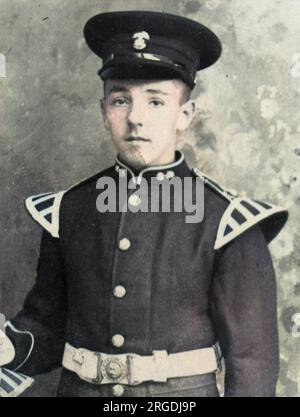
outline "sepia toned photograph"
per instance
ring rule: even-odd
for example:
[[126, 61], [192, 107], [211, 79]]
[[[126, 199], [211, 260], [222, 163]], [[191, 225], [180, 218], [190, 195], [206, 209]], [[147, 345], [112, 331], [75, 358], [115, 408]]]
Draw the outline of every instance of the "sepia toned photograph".
[[300, 161], [300, 0], [162, 0], [144, 1], [98, 0], [76, 1], [0, 0], [0, 174], [1, 188], [0, 211], [0, 397], [95, 397], [112, 399], [105, 411], [138, 411], [136, 404], [123, 409], [113, 399], [132, 397], [173, 398], [154, 411], [191, 412], [197, 402], [176, 402], [178, 397], [280, 397], [300, 397]]

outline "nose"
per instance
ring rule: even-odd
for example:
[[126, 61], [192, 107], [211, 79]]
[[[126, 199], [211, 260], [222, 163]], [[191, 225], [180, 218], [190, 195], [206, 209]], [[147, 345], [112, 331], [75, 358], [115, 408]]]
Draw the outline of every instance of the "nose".
[[143, 111], [142, 106], [137, 103], [132, 103], [132, 104], [129, 111], [128, 118], [128, 123], [134, 126], [143, 126]]

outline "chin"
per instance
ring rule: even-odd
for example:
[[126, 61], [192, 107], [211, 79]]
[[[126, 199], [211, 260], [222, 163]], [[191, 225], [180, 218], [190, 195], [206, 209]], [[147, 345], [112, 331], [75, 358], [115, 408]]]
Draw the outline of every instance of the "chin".
[[147, 160], [145, 158], [139, 148], [135, 146], [130, 149], [131, 150], [121, 151], [119, 155], [122, 161], [127, 164], [136, 169], [140, 169], [145, 168], [148, 164]]

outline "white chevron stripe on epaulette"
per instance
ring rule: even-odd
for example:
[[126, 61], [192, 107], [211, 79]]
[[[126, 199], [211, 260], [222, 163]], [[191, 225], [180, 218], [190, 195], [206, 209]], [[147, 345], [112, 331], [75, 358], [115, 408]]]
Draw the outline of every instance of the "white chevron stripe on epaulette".
[[59, 210], [62, 198], [66, 190], [55, 193], [45, 193], [29, 197], [25, 201], [26, 207], [33, 218], [35, 220], [46, 230], [54, 237], [59, 238]]
[[240, 198], [238, 197], [233, 199], [225, 211], [219, 224], [214, 249], [219, 249], [256, 224], [269, 217], [277, 213], [286, 211], [286, 209], [266, 203], [252, 200], [247, 198]]

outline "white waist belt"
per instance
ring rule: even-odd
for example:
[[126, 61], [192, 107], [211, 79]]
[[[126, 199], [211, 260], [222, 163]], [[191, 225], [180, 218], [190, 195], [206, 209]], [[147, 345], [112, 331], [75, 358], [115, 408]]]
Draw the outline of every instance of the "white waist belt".
[[129, 385], [136, 385], [146, 381], [162, 382], [166, 382], [168, 378], [186, 377], [215, 372], [220, 370], [220, 354], [217, 346], [176, 353], [172, 354], [168, 354], [166, 350], [156, 351], [150, 356], [143, 356], [131, 353], [119, 354], [108, 354], [92, 351], [82, 348], [76, 349], [66, 342], [62, 364], [65, 368], [76, 373], [83, 380], [96, 384], [102, 384], [117, 383]]

